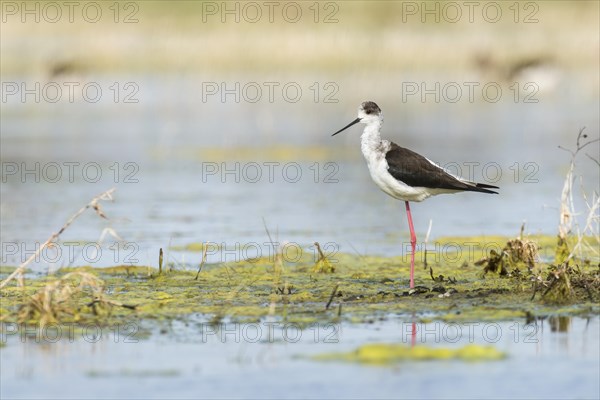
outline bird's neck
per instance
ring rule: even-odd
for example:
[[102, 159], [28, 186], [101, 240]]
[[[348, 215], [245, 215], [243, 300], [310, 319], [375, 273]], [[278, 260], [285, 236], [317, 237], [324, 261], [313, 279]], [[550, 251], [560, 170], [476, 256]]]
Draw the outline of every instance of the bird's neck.
[[361, 148], [364, 155], [367, 156], [367, 154], [372, 152], [376, 150], [381, 144], [381, 138], [380, 133], [381, 125], [381, 121], [376, 121], [368, 124], [365, 128], [361, 136]]

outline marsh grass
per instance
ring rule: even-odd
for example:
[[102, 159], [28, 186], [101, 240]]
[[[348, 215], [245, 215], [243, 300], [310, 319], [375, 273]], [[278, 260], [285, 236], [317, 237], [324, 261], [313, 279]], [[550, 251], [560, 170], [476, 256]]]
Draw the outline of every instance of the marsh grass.
[[26, 300], [24, 304], [17, 310], [17, 321], [21, 323], [36, 322], [41, 326], [45, 326], [50, 323], [55, 323], [68, 320], [76, 322], [80, 320], [85, 313], [98, 317], [109, 314], [114, 306], [135, 309], [135, 307], [108, 299], [104, 292], [104, 282], [94, 274], [89, 272], [75, 271], [67, 274], [58, 279], [54, 279], [47, 283], [37, 292]]
[[[594, 297], [593, 292], [597, 292], [600, 269], [600, 262], [596, 272], [586, 274], [581, 271], [580, 264], [591, 264], [590, 259], [598, 260], [600, 253], [600, 195], [597, 188], [589, 195], [582, 184], [580, 188], [581, 196], [587, 209], [582, 214], [576, 211], [573, 186], [577, 179], [575, 174], [576, 162], [579, 154], [588, 146], [599, 142], [600, 138], [590, 139], [582, 127], [578, 133], [575, 150], [570, 150], [561, 146], [558, 147], [572, 154], [561, 194], [561, 199], [557, 241], [554, 264], [548, 268], [548, 277], [544, 280], [540, 274], [533, 280], [535, 285], [534, 296], [538, 289], [537, 285], [540, 284], [546, 287], [542, 297], [554, 303], [568, 303], [575, 295], [576, 288], [586, 292], [591, 301]], [[600, 160], [589, 154], [585, 155], [600, 168]], [[575, 235], [576, 241], [573, 247], [569, 246], [569, 237]], [[569, 266], [572, 262], [576, 267]], [[584, 253], [588, 255], [587, 259]]]
[[[590, 140], [582, 127], [577, 137], [575, 151], [559, 146], [563, 150], [568, 151], [571, 155], [568, 171], [566, 175], [561, 195], [561, 199], [555, 263], [560, 264], [567, 262], [575, 257], [584, 260], [582, 253], [586, 250], [596, 256], [600, 256], [600, 195], [597, 188], [592, 191], [591, 195], [587, 193], [585, 188], [581, 185], [580, 189], [582, 198], [587, 208], [582, 214], [576, 210], [573, 186], [577, 178], [575, 173], [576, 163], [579, 154], [588, 146], [599, 142], [600, 138]], [[567, 238], [573, 234], [577, 236], [577, 243], [569, 249]], [[587, 154], [585, 155], [600, 168], [599, 154], [594, 156]], [[586, 236], [593, 238], [593, 246], [585, 241]], [[583, 224], [579, 221], [583, 215]]]
[[501, 252], [491, 249], [489, 255], [475, 262], [475, 265], [479, 266], [483, 265], [483, 275], [491, 272], [505, 276], [518, 271], [522, 266], [526, 266], [530, 271], [534, 269], [536, 263], [539, 259], [538, 246], [534, 241], [524, 238], [517, 238], [508, 240]]

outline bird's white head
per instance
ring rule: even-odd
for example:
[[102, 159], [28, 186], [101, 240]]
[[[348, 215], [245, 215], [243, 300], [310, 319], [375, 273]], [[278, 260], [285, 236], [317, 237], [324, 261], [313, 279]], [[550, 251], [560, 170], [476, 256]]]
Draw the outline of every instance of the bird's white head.
[[334, 136], [352, 126], [360, 122], [369, 125], [374, 124], [381, 125], [383, 121], [383, 114], [381, 110], [377, 104], [371, 101], [365, 101], [359, 106], [358, 111], [358, 117], [353, 121], [343, 128], [331, 135]]

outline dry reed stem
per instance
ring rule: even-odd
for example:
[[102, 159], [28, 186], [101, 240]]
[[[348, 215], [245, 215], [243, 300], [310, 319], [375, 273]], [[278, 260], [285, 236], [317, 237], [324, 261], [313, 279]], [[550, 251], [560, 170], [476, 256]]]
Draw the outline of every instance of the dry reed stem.
[[[582, 143], [581, 140], [589, 137], [583, 133], [585, 128], [581, 128], [577, 137], [575, 151], [559, 146], [560, 149], [567, 151], [571, 154], [571, 160], [561, 195], [560, 216], [558, 229], [559, 231], [559, 238], [566, 243], [567, 236], [572, 232], [574, 222], [577, 230], [578, 241], [564, 261], [569, 260], [575, 256], [578, 249], [581, 252], [584, 245], [583, 240], [587, 232], [591, 234], [600, 245], [600, 217], [597, 212], [600, 210], [600, 197], [597, 192], [593, 192], [592, 201], [589, 202], [585, 190], [581, 187], [582, 194], [588, 210], [584, 229], [581, 231], [575, 219], [576, 214], [573, 197], [573, 188], [575, 161], [579, 152], [587, 146], [593, 143], [600, 141], [600, 139], [595, 139]], [[599, 162], [588, 154], [586, 155], [600, 166]]]
[[[574, 257], [579, 249], [579, 257], [583, 259], [583, 251], [587, 249], [591, 254], [600, 255], [600, 197], [597, 192], [593, 192], [591, 202], [589, 201], [582, 184], [582, 179], [580, 179], [580, 185], [583, 199], [588, 210], [584, 228], [580, 232], [579, 225], [576, 226], [577, 230], [578, 239], [572, 250], [567, 258], [567, 261]], [[591, 235], [598, 246], [595, 247], [584, 242], [586, 234]]]
[[97, 305], [108, 310], [115, 306], [135, 310], [137, 306], [126, 304], [106, 298], [104, 294], [104, 281], [92, 274], [87, 272], [76, 271], [67, 274], [60, 278], [50, 282], [30, 297], [29, 301], [20, 307], [17, 318], [20, 323], [25, 323], [39, 316], [39, 325], [44, 326], [50, 323], [60, 322], [64, 315], [76, 316], [81, 311], [81, 300], [80, 296], [89, 293], [90, 301], [84, 304], [92, 308], [92, 312], [97, 315]]
[[427, 246], [431, 232], [432, 228], [432, 219], [430, 219], [428, 228], [424, 241], [424, 250], [423, 248], [424, 256], [424, 269], [427, 269], [428, 264], [427, 263]]
[[0, 285], [0, 289], [7, 285], [12, 279], [17, 278], [18, 284], [20, 287], [24, 286], [24, 273], [27, 265], [31, 263], [36, 257], [38, 257], [42, 250], [53, 243], [83, 212], [89, 208], [93, 208], [98, 216], [108, 219], [102, 211], [99, 202], [102, 200], [108, 200], [112, 201], [113, 199], [112, 195], [116, 188], [112, 188], [95, 197], [86, 205], [69, 218], [65, 224], [61, 227], [59, 231], [52, 234], [37, 250], [34, 254], [33, 254], [5, 279]]
[[102, 294], [104, 282], [94, 275], [86, 272], [73, 272], [67, 274], [61, 278], [47, 284], [30, 298], [29, 302], [23, 305], [18, 312], [18, 321], [25, 322], [31, 319], [38, 313], [40, 317], [40, 325], [44, 326], [49, 323], [59, 320], [60, 315], [66, 313], [71, 315], [74, 311], [70, 306], [68, 301], [73, 298], [74, 294], [84, 292], [87, 287], [91, 290], [91, 297], [93, 301], [102, 297]]
[[203, 243], [203, 253], [200, 265], [194, 280], [198, 280], [199, 275], [206, 261], [207, 255], [207, 253], [208, 243]]
[[325, 310], [328, 310], [331, 304], [332, 303], [336, 293], [337, 293], [340, 283], [336, 283], [336, 284], [333, 289], [328, 301], [325, 307]]

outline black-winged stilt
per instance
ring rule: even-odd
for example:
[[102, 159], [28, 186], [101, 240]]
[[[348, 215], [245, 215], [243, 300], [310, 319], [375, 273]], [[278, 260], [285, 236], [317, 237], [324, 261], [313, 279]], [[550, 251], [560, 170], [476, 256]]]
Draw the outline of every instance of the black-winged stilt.
[[362, 103], [358, 110], [358, 117], [349, 124], [332, 135], [334, 136], [359, 122], [367, 125], [361, 136], [361, 149], [367, 163], [372, 178], [382, 191], [395, 198], [405, 202], [411, 240], [411, 251], [410, 288], [414, 288], [414, 258], [416, 246], [416, 237], [409, 205], [409, 201], [420, 202], [433, 195], [469, 191], [493, 194], [498, 193], [488, 189], [500, 189], [495, 186], [467, 181], [463, 178], [451, 175], [436, 164], [428, 159], [408, 149], [401, 147], [390, 141], [381, 139], [380, 132], [383, 121], [382, 111], [377, 104], [371, 101], [367, 101]]

